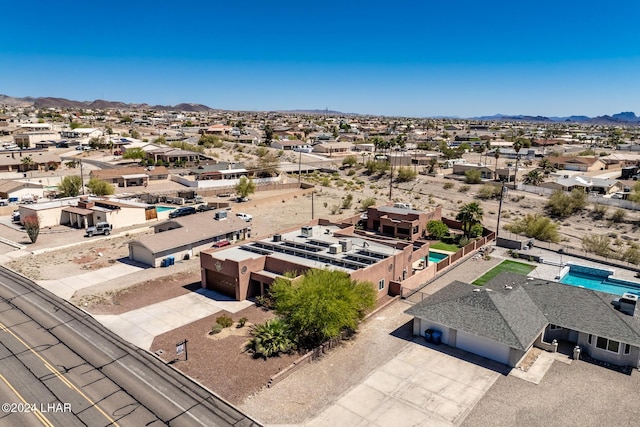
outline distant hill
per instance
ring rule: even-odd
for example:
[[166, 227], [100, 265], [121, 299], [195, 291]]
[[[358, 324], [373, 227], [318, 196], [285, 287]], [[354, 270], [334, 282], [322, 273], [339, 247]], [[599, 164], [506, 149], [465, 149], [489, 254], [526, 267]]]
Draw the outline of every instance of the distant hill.
[[622, 112], [611, 116], [607, 115], [594, 117], [593, 118], [586, 116], [578, 115], [574, 115], [566, 117], [552, 117], [538, 116], [516, 115], [508, 115], [498, 114], [491, 116], [483, 116], [470, 118], [474, 120], [493, 121], [519, 121], [556, 123], [563, 122], [588, 123], [599, 124], [613, 124], [636, 123], [640, 123], [640, 117], [638, 117], [632, 112]]
[[146, 108], [158, 110], [169, 111], [202, 112], [213, 111], [215, 110], [203, 104], [183, 103], [173, 106], [156, 105], [152, 107], [145, 104], [127, 104], [122, 102], [102, 100], [86, 101], [76, 101], [63, 98], [49, 97], [42, 97], [34, 98], [32, 97], [18, 98], [0, 94], [0, 105], [17, 106], [26, 107], [33, 106], [39, 108], [85, 109], [96, 109], [100, 110], [109, 109], [141, 109]]
[[284, 113], [300, 114], [321, 115], [356, 115], [356, 113], [345, 113], [337, 111], [325, 109], [326, 110], [312, 109], [308, 110], [304, 109], [297, 109], [295, 110], [280, 110], [277, 112]]

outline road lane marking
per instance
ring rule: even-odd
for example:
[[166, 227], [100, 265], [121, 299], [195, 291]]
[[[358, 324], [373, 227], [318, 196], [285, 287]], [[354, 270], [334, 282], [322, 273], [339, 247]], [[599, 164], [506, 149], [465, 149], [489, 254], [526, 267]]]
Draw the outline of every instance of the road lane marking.
[[[43, 425], [49, 427], [55, 427], [53, 423], [51, 423], [37, 408], [32, 412], [36, 416]], [[9, 382], [1, 373], [0, 377], [4, 382], [12, 391], [25, 405], [29, 404], [22, 396]]]
[[79, 394], [94, 407], [112, 424], [117, 427], [120, 425], [106, 413], [82, 391], [72, 383], [62, 376], [62, 373], [60, 372], [54, 367], [36, 351], [12, 331], [0, 322], [0, 329], [11, 334], [18, 341], [28, 350], [41, 360], [48, 369], [65, 384]]

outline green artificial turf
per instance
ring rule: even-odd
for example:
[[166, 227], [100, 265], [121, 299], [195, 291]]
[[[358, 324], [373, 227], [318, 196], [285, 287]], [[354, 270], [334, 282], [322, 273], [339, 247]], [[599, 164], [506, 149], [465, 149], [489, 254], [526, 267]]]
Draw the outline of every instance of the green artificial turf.
[[459, 246], [452, 244], [447, 244], [442, 242], [438, 242], [429, 245], [429, 248], [432, 249], [447, 251], [456, 253], [460, 248]]
[[506, 260], [487, 272], [479, 278], [475, 280], [472, 284], [480, 286], [483, 286], [484, 284], [503, 272], [510, 272], [518, 274], [526, 275], [536, 268], [536, 266], [514, 261]]

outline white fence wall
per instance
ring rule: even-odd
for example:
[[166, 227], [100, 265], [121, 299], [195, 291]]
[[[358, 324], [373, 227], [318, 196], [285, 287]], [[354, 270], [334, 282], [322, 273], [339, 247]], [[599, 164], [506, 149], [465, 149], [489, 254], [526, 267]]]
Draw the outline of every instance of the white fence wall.
[[[238, 183], [239, 179], [215, 180], [200, 180], [198, 181], [177, 175], [171, 175], [170, 179], [183, 185], [192, 188], [207, 189], [220, 188], [233, 187]], [[277, 176], [279, 177], [253, 179], [253, 182], [257, 185], [262, 185], [282, 182], [282, 176]]]

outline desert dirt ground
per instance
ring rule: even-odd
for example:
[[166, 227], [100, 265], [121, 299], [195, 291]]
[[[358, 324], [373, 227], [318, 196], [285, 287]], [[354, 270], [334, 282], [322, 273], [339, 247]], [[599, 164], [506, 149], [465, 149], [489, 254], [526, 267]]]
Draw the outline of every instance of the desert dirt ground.
[[[243, 350], [247, 340], [246, 328], [223, 337], [212, 338], [209, 334], [217, 314], [156, 337], [152, 351], [162, 350], [163, 358], [233, 403], [240, 404], [263, 388], [271, 376], [288, 366], [299, 355], [285, 355], [265, 361], [254, 359]], [[355, 174], [346, 169], [335, 174], [319, 173], [303, 176], [303, 181], [317, 184], [312, 206], [310, 195], [288, 198], [286, 193], [254, 193], [246, 203], [232, 203], [232, 211], [252, 214], [254, 236], [266, 236], [280, 230], [296, 227], [306, 223], [313, 217], [334, 220], [357, 214], [364, 198], [375, 198], [377, 205], [389, 202], [389, 177], [365, 176], [362, 169], [355, 168]], [[137, 236], [133, 232], [129, 236], [83, 239], [80, 230], [47, 230], [35, 245], [29, 245], [25, 233], [0, 224], [0, 236], [25, 244], [28, 251], [82, 242], [76, 246], [23, 257], [11, 262], [8, 266], [36, 280], [68, 277], [111, 265], [128, 255], [127, 242]], [[173, 270], [151, 269], [80, 291], [71, 300], [93, 314], [118, 314], [190, 292], [199, 287], [199, 260], [195, 258]], [[440, 206], [445, 217], [454, 218], [461, 205], [478, 200], [474, 197], [480, 186], [475, 184], [462, 193], [465, 184], [440, 177], [418, 175], [417, 180], [393, 186], [392, 200], [412, 203], [414, 208], [427, 210]], [[628, 211], [625, 222], [611, 229], [609, 220], [592, 220], [588, 210], [561, 222], [560, 232], [566, 244], [579, 248], [582, 235], [610, 233], [633, 236], [639, 214]], [[542, 212], [547, 198], [535, 194], [511, 191], [503, 201], [502, 225], [527, 213]], [[262, 323], [274, 314], [252, 307], [232, 315], [234, 321], [246, 316], [249, 324]], [[498, 200], [479, 201], [484, 210], [484, 225], [494, 230], [497, 222]], [[175, 360], [170, 356], [173, 346], [185, 336], [189, 336], [189, 360]], [[365, 358], [366, 366], [358, 367], [364, 372], [376, 366], [379, 358]], [[346, 201], [350, 193], [354, 199], [348, 207]], [[322, 387], [329, 396], [332, 392], [332, 387]], [[262, 198], [271, 198], [270, 203], [261, 203]], [[293, 414], [283, 419], [301, 419]], [[391, 353], [398, 350], [392, 346]]]

